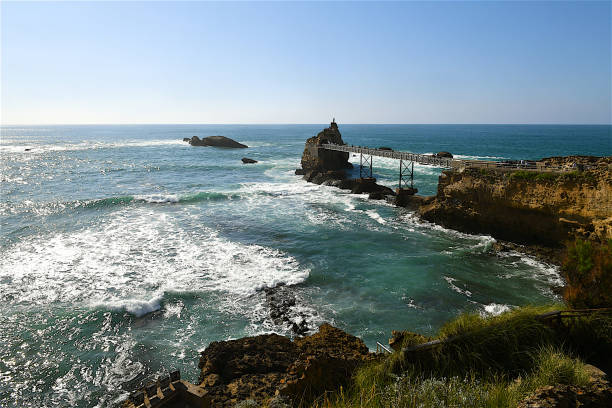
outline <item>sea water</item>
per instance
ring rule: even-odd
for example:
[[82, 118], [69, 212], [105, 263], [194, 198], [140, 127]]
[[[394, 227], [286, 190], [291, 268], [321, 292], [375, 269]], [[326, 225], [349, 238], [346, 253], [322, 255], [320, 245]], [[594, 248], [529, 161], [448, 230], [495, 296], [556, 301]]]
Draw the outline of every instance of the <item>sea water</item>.
[[[326, 125], [130, 125], [102, 126], [2, 126], [0, 153], [0, 407], [111, 407], [138, 385], [170, 370], [180, 369], [184, 378], [196, 381], [198, 354], [211, 342], [270, 332], [292, 335], [289, 324], [276, 324], [270, 317], [264, 289], [286, 285], [296, 297], [295, 316], [306, 320], [311, 330], [326, 321], [362, 338], [370, 348], [385, 342], [394, 328], [432, 334], [448, 319], [466, 310], [495, 315], [518, 305], [552, 302], [562, 281], [556, 268], [517, 253], [497, 255], [490, 250], [493, 237], [461, 233], [419, 220], [412, 212], [331, 187], [309, 184], [294, 174], [306, 141]], [[339, 125], [346, 143], [424, 153], [449, 151], [461, 159], [528, 159], [567, 154], [612, 155], [611, 126], [399, 125]], [[245, 150], [188, 146], [183, 137], [225, 135], [250, 146]], [[415, 164], [415, 185], [423, 195], [435, 194], [440, 169]], [[397, 161], [373, 157], [374, 175], [382, 183], [395, 189], [398, 177]], [[258, 160], [257, 164], [242, 165], [243, 155]], [[360, 158], [352, 156], [356, 174]]]

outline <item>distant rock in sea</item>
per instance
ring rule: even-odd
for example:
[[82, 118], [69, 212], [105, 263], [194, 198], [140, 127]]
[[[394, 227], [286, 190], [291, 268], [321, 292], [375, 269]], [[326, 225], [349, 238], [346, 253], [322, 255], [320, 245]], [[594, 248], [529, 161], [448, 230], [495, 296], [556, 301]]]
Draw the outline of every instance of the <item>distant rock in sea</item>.
[[434, 155], [435, 157], [442, 158], [453, 158], [453, 157], [452, 153], [445, 151], [441, 151]]
[[207, 146], [229, 148], [248, 148], [248, 146], [231, 139], [224, 136], [211, 136], [200, 139], [198, 136], [194, 136], [190, 139], [184, 138], [183, 140], [188, 142], [191, 146]]
[[243, 164], [251, 164], [258, 163], [258, 161], [256, 160], [244, 157], [240, 160], [242, 160]]

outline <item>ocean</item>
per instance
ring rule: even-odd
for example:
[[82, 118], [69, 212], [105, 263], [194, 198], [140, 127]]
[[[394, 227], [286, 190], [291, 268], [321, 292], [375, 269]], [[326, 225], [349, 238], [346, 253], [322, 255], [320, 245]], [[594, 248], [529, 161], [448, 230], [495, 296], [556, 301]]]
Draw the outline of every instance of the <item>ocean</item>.
[[[328, 125], [86, 125], [78, 126], [2, 126], [0, 149], [0, 407], [111, 407], [137, 385], [169, 370], [180, 369], [184, 378], [196, 382], [199, 352], [211, 342], [271, 332], [292, 335], [290, 324], [271, 320], [265, 289], [283, 286], [297, 298], [290, 317], [313, 328], [326, 321], [363, 339], [371, 349], [387, 341], [393, 328], [432, 334], [448, 319], [465, 310], [494, 315], [515, 306], [551, 302], [562, 281], [557, 268], [518, 253], [496, 254], [490, 251], [494, 238], [456, 232], [419, 220], [412, 212], [331, 187], [308, 184], [295, 174], [306, 140]], [[339, 125], [345, 143], [425, 153], [449, 151], [459, 158], [490, 159], [530, 159], [569, 154], [612, 155], [611, 126], [510, 125]], [[183, 137], [223, 135], [249, 145], [247, 150], [188, 146]], [[435, 194], [440, 168], [415, 165], [415, 185], [421, 194]], [[396, 188], [399, 163], [374, 156], [374, 174], [381, 184]], [[241, 164], [244, 156], [260, 161], [256, 164]]]

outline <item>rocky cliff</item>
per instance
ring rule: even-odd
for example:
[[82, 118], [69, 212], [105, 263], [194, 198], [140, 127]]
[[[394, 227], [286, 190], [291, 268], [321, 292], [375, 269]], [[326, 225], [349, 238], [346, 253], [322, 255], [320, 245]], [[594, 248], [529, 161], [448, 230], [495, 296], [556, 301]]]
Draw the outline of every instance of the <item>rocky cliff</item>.
[[575, 236], [598, 240], [612, 239], [612, 158], [575, 157], [541, 159], [553, 165], [585, 170], [558, 172], [539, 172], [508, 170], [466, 169], [462, 171], [443, 171], [439, 179], [438, 190], [435, 199], [419, 207], [419, 214], [425, 219], [462, 232], [489, 234], [496, 238], [522, 244], [530, 244], [559, 247], [567, 240]]
[[373, 357], [361, 339], [346, 333], [327, 324], [322, 324], [318, 333], [292, 341], [285, 337], [273, 334], [212, 343], [203, 351], [200, 360], [200, 386], [210, 398], [211, 407], [233, 407], [237, 402], [250, 399], [260, 403], [275, 396], [288, 402], [298, 403], [307, 401], [327, 391], [334, 391], [341, 385], [347, 384], [356, 368]]
[[301, 161], [302, 168], [295, 171], [296, 175], [302, 175], [306, 181], [318, 184], [331, 185], [343, 189], [350, 190], [354, 194], [361, 194], [368, 193], [370, 199], [384, 199], [388, 196], [394, 196], [395, 192], [387, 187], [377, 184], [375, 178], [368, 178], [352, 179], [348, 178], [345, 170], [353, 168], [353, 164], [348, 161], [349, 153], [323, 149], [319, 148], [322, 144], [329, 143], [341, 145], [345, 144], [342, 138], [337, 124], [334, 120], [329, 127], [320, 132], [315, 136], [307, 139]]
[[322, 144], [329, 143], [333, 144], [344, 145], [341, 134], [335, 121], [332, 121], [329, 127], [318, 133], [317, 135], [307, 139], [301, 161], [301, 165], [304, 172], [315, 171], [331, 171], [352, 168], [352, 164], [348, 161], [349, 153], [318, 149]]

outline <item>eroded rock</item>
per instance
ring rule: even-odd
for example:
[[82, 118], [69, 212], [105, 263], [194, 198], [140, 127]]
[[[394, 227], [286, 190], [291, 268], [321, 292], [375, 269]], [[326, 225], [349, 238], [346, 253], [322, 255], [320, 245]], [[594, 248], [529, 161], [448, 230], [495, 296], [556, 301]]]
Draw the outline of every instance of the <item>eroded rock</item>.
[[336, 390], [339, 386], [348, 382], [356, 368], [373, 357], [369, 352], [362, 340], [328, 324], [322, 324], [318, 333], [292, 341], [285, 337], [273, 334], [212, 343], [202, 352], [199, 365], [200, 369], [200, 386], [204, 388], [211, 398], [211, 407], [231, 407], [241, 401], [251, 399], [259, 403], [276, 395], [292, 400], [305, 401], [326, 391]]
[[209, 146], [213, 147], [234, 148], [246, 148], [249, 147], [232, 139], [228, 138], [224, 136], [211, 136], [201, 139], [197, 136], [193, 136], [192, 138], [187, 140], [192, 146]]

